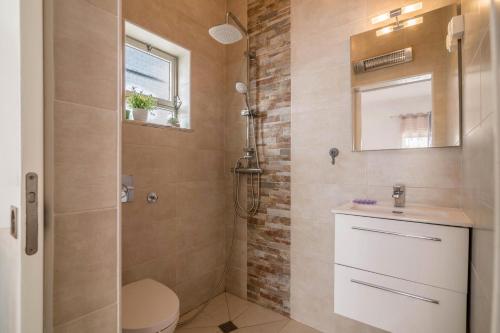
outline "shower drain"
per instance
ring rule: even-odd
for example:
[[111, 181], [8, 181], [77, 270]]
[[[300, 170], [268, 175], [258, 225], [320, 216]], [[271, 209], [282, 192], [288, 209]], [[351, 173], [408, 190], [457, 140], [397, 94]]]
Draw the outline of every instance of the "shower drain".
[[231, 321], [228, 321], [218, 326], [222, 331], [224, 333], [228, 333], [233, 331], [239, 328]]

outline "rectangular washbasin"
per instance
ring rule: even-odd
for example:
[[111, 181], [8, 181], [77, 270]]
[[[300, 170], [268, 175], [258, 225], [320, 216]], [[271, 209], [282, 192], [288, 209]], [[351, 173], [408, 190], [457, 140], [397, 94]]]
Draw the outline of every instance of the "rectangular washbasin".
[[373, 205], [352, 203], [352, 202], [336, 208], [332, 210], [333, 213], [381, 218], [403, 220], [416, 222], [437, 224], [461, 227], [472, 227], [472, 223], [461, 209], [442, 207], [418, 205], [408, 205], [402, 208], [395, 207], [389, 203], [378, 203]]

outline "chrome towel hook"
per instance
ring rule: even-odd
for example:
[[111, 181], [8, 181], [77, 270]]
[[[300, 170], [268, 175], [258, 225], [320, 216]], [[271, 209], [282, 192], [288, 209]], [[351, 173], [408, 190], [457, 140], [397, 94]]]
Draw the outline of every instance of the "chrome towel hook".
[[332, 160], [331, 162], [333, 166], [334, 164], [335, 166], [335, 160], [338, 155], [339, 155], [339, 151], [338, 149], [334, 147], [329, 150], [329, 154]]

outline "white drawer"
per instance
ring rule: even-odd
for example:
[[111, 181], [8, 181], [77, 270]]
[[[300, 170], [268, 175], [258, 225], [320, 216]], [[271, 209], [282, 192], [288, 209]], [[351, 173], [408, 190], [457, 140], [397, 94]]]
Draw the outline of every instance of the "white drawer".
[[410, 222], [337, 214], [335, 218], [335, 263], [401, 278], [438, 287], [445, 288], [465, 293], [467, 292], [469, 231], [465, 228], [452, 227]]
[[467, 298], [466, 294], [420, 284], [360, 270], [346, 267], [336, 264], [335, 269], [334, 296], [334, 312], [364, 323], [395, 333], [466, 333], [466, 314]]

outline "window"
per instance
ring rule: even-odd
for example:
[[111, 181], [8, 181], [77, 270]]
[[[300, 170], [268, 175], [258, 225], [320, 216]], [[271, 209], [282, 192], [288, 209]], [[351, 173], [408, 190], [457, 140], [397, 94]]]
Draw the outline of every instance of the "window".
[[190, 128], [191, 82], [191, 51], [170, 41], [164, 36], [158, 35], [126, 21], [125, 26], [125, 32], [126, 36], [124, 48], [124, 89], [127, 97], [133, 89], [144, 94], [153, 96], [158, 106], [144, 115], [144, 112], [137, 112], [137, 119], [134, 111], [126, 103], [125, 120], [140, 120], [150, 124], [168, 127]]
[[[178, 61], [177, 57], [141, 41], [127, 36], [125, 47], [125, 83], [126, 95], [134, 89], [148, 95], [152, 95], [155, 99], [157, 103], [157, 108], [152, 114], [153, 118], [170, 118], [174, 110], [175, 103], [177, 96], [177, 81]], [[162, 117], [161, 113], [170, 113]]]

